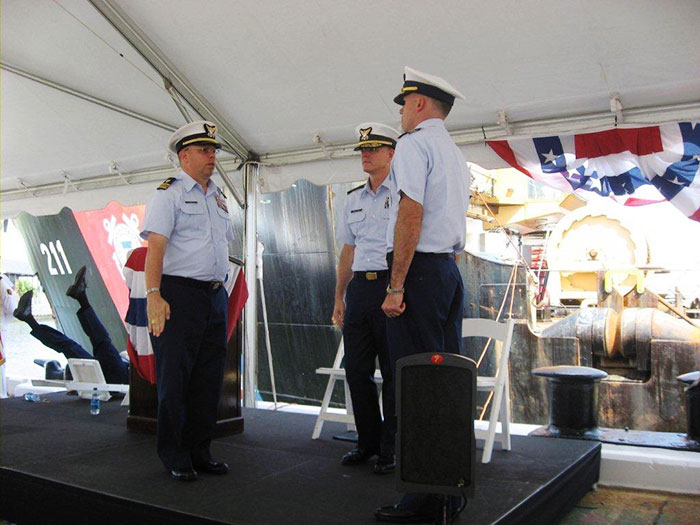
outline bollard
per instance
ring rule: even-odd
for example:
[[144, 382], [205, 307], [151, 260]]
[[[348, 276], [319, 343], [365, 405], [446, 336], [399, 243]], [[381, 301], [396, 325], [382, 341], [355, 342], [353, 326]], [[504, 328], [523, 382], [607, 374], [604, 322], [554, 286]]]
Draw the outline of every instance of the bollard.
[[677, 379], [684, 384], [689, 386], [685, 387], [686, 402], [687, 430], [687, 436], [688, 440], [695, 441], [700, 443], [700, 371], [695, 371], [678, 376]]
[[547, 431], [553, 435], [566, 436], [581, 436], [597, 428], [598, 414], [598, 382], [609, 375], [606, 372], [589, 367], [577, 366], [551, 366], [538, 368], [532, 371], [533, 375], [547, 378], [549, 382], [550, 414]]

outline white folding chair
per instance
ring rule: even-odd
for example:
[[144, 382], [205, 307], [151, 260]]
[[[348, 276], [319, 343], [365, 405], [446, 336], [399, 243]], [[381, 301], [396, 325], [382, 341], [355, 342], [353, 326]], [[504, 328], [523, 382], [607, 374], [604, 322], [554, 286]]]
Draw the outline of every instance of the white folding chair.
[[108, 401], [111, 397], [110, 392], [119, 392], [127, 394], [121, 404], [128, 405], [128, 399], [129, 385], [115, 384], [108, 384], [105, 379], [102, 369], [98, 361], [94, 359], [82, 359], [72, 358], [67, 360], [74, 380], [66, 382], [66, 388], [70, 390], [76, 390], [81, 398], [88, 399], [92, 398], [92, 391], [96, 388], [102, 401]]
[[[462, 328], [462, 337], [483, 337], [491, 339], [494, 343], [497, 366], [495, 376], [477, 376], [477, 391], [493, 391], [488, 420], [488, 429], [475, 429], [476, 438], [485, 440], [482, 463], [490, 463], [494, 443], [497, 436], [503, 450], [511, 450], [510, 426], [511, 409], [510, 405], [508, 364], [513, 328], [515, 323], [514, 319], [509, 319], [504, 323], [486, 319], [463, 319]], [[497, 432], [497, 424], [500, 420], [500, 432]]]
[[[323, 367], [316, 369], [316, 373], [322, 375], [330, 375], [322, 403], [320, 412], [317, 418], [312, 437], [312, 439], [318, 439], [322, 430], [325, 421], [331, 421], [345, 423], [348, 431], [355, 431], [354, 415], [349, 387], [346, 380], [346, 373], [342, 365], [344, 354], [344, 342], [342, 336], [340, 341], [334, 362], [331, 368]], [[345, 404], [346, 408], [345, 411], [335, 411], [331, 412], [329, 406], [335, 385], [337, 381], [342, 381], [344, 388]], [[380, 386], [382, 382], [381, 372], [377, 370], [375, 373], [375, 383]], [[380, 390], [380, 407], [381, 405], [381, 388]]]
[[123, 384], [110, 384], [106, 382], [99, 362], [94, 359], [82, 359], [72, 358], [67, 360], [73, 377], [73, 380], [33, 379], [26, 386], [24, 391], [39, 393], [52, 392], [64, 390], [77, 391], [79, 396], [84, 399], [91, 399], [93, 389], [97, 389], [101, 401], [107, 401], [112, 398], [110, 392], [117, 392], [126, 394], [120, 406], [129, 406], [129, 385]]

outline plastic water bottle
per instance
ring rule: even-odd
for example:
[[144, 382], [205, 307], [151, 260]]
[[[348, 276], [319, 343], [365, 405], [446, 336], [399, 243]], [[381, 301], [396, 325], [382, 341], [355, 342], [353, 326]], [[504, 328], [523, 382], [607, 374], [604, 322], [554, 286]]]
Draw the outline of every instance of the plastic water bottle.
[[28, 392], [24, 394], [24, 399], [27, 401], [35, 403], [39, 403], [42, 401], [40, 395], [36, 393], [30, 392]]
[[100, 399], [99, 394], [96, 387], [94, 387], [92, 393], [90, 407], [90, 411], [91, 415], [98, 415], [100, 412]]

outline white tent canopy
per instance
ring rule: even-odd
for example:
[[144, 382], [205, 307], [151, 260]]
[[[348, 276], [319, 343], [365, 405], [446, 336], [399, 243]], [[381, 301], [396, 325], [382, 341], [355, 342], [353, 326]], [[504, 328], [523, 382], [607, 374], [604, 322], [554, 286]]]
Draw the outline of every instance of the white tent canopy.
[[610, 98], [620, 100], [625, 126], [700, 118], [700, 1], [617, 0], [515, 2], [502, 0], [486, 2], [446, 1], [428, 3], [421, 0], [335, 2], [328, 0], [269, 1], [183, 0], [3, 0], [2, 5], [2, 212], [5, 217], [24, 211], [52, 214], [66, 204], [77, 209], [99, 208], [114, 198], [126, 204], [146, 201], [156, 180], [168, 176], [172, 166], [165, 147], [170, 131], [186, 122], [163, 83], [163, 76], [174, 86], [192, 118], [214, 119], [235, 156], [223, 163], [232, 181], [240, 181], [240, 162], [250, 159], [261, 160], [260, 190], [277, 192], [301, 177], [320, 184], [363, 178], [350, 148], [357, 123], [370, 120], [398, 125], [398, 107], [391, 100], [400, 87], [404, 64], [445, 77], [467, 95], [467, 101], [457, 103], [446, 123], [470, 160], [489, 168], [505, 165], [483, 142], [487, 139], [600, 129], [614, 124]]

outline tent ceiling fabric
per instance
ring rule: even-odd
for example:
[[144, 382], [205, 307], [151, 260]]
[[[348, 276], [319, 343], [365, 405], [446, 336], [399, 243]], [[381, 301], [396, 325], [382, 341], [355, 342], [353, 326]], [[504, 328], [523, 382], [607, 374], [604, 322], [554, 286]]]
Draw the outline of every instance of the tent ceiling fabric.
[[[315, 147], [313, 135], [317, 134], [329, 145], [350, 144], [357, 122], [372, 120], [396, 125], [400, 115], [392, 99], [400, 87], [404, 64], [445, 77], [468, 97], [466, 102], [458, 102], [447, 121], [449, 130], [493, 128], [502, 109], [510, 121], [540, 120], [610, 112], [610, 95], [618, 95], [625, 110], [700, 102], [700, 46], [696, 23], [700, 18], [700, 1], [676, 0], [671, 4], [650, 0], [545, 0], [535, 3], [498, 0], [487, 3], [444, 1], [428, 4], [421, 0], [394, 2], [271, 1], [110, 0], [132, 20], [259, 156]], [[31, 186], [61, 181], [65, 170], [73, 180], [105, 175], [112, 160], [125, 172], [165, 167], [167, 131], [2, 70], [2, 191], [15, 190], [18, 177]], [[2, 0], [2, 61], [12, 66], [177, 127], [184, 122], [157, 73], [87, 0]], [[360, 179], [359, 164], [340, 160], [305, 168], [284, 166], [265, 171], [263, 190], [282, 189], [298, 173], [312, 174], [312, 181]], [[467, 160], [473, 152], [487, 168], [504, 165], [482, 145], [466, 146]], [[99, 201], [82, 198], [83, 207], [98, 207]], [[696, 114], [677, 118], [699, 118]]]

